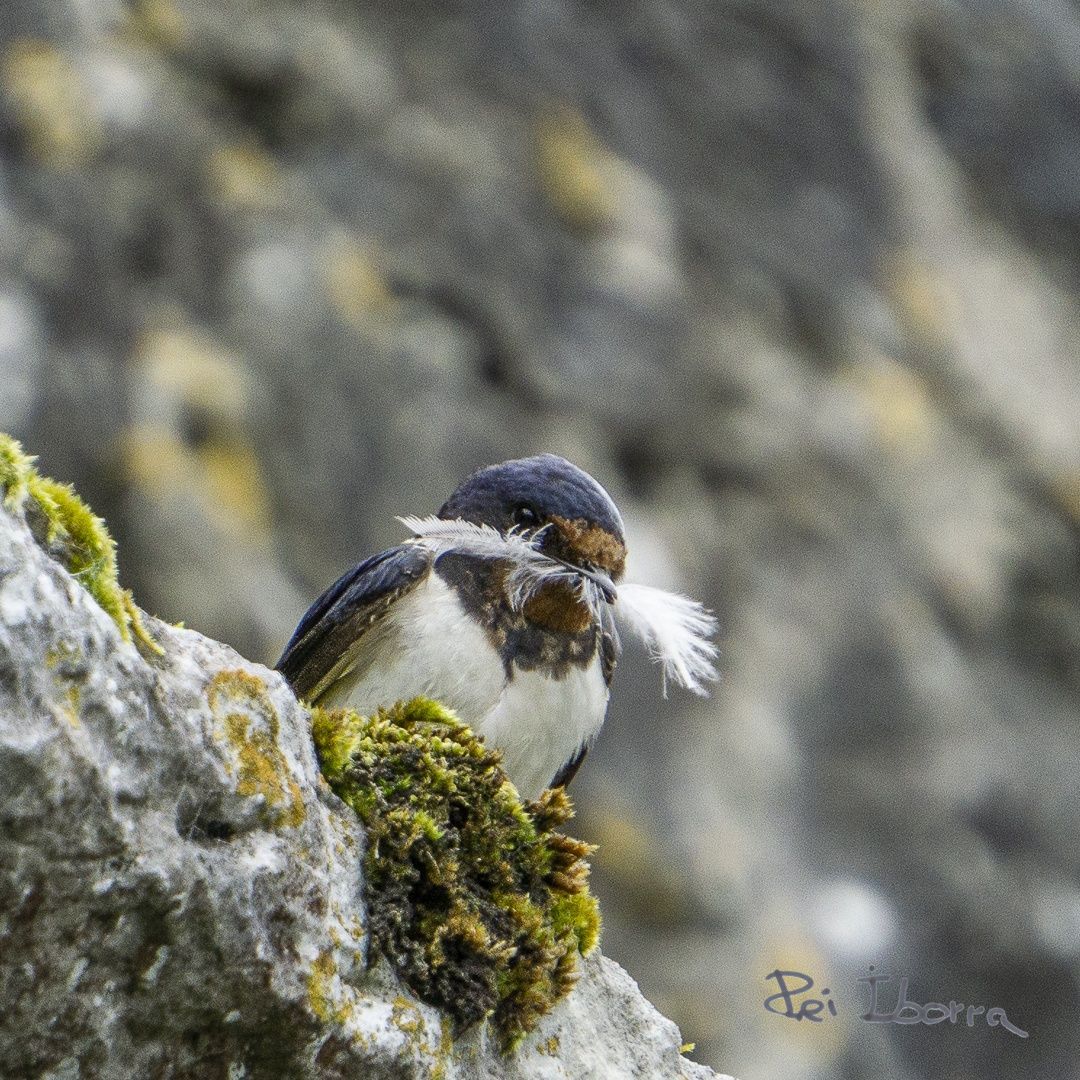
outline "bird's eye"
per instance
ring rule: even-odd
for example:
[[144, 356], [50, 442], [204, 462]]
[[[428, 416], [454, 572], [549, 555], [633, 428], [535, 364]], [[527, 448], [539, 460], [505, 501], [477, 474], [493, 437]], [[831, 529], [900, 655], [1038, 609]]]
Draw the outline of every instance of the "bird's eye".
[[539, 520], [538, 516], [531, 506], [523, 505], [515, 509], [513, 515], [513, 521], [516, 526], [530, 528], [538, 524]]

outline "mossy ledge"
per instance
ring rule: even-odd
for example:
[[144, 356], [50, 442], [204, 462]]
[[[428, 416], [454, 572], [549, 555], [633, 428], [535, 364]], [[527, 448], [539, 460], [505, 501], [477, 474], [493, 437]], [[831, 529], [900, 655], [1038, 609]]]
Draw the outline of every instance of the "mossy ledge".
[[40, 475], [34, 467], [35, 458], [26, 454], [14, 438], [0, 432], [0, 492], [5, 506], [13, 512], [24, 513], [36, 539], [48, 553], [65, 567], [115, 622], [124, 640], [134, 640], [146, 651], [160, 654], [161, 648], [148, 632], [130, 592], [119, 586], [115, 543], [104, 524], [76, 494], [71, 487]]
[[[491, 1019], [504, 1052], [513, 1049], [577, 980], [577, 957], [595, 947], [599, 934], [599, 907], [586, 887], [590, 846], [556, 832], [574, 813], [564, 789], [547, 790], [537, 802], [523, 804], [502, 770], [501, 759], [448, 710], [433, 700], [418, 698], [365, 718], [351, 711], [311, 709], [313, 733], [324, 777], [365, 824], [369, 842], [365, 870], [372, 944], [391, 961], [406, 984], [422, 999], [445, 1010], [457, 1032], [480, 1020]], [[16, 440], [0, 432], [0, 498], [8, 509], [24, 517], [39, 545], [71, 573], [115, 623], [122, 637], [155, 654], [163, 651], [146, 628], [131, 595], [118, 582], [116, 546], [105, 525], [69, 486], [42, 476]], [[242, 783], [274, 802], [265, 777], [272, 771], [246, 726], [232, 740], [244, 749]], [[295, 791], [288, 809], [304, 806]]]
[[312, 708], [313, 730], [322, 770], [334, 790], [362, 818], [368, 838], [365, 874], [368, 890], [368, 920], [373, 947], [389, 959], [405, 983], [422, 999], [451, 1015], [457, 1031], [489, 1017], [507, 1053], [574, 984], [578, 955], [594, 948], [599, 936], [599, 909], [586, 884], [590, 846], [554, 831], [573, 815], [565, 789], [547, 790], [537, 802], [523, 804], [501, 769], [500, 758], [448, 710], [430, 699], [418, 698], [365, 718], [353, 711]]

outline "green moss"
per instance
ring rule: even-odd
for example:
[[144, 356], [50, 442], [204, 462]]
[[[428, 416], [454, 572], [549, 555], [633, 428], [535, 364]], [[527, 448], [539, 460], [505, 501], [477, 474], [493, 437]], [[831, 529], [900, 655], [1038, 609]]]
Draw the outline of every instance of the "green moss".
[[0, 486], [4, 493], [4, 505], [10, 510], [17, 511], [21, 509], [29, 493], [28, 479], [36, 473], [32, 467], [34, 459], [23, 452], [20, 444], [9, 436], [0, 434]]
[[352, 711], [312, 709], [313, 730], [323, 772], [335, 792], [357, 812], [367, 828], [368, 919], [373, 948], [387, 956], [416, 996], [445, 1010], [458, 1030], [489, 1017], [505, 1050], [512, 1048], [574, 984], [578, 954], [595, 947], [599, 932], [598, 907], [586, 886], [590, 846], [555, 832], [573, 813], [564, 789], [547, 790], [536, 803], [523, 804], [502, 771], [499, 757], [443, 706], [420, 697], [365, 718]]
[[125, 640], [134, 639], [150, 652], [161, 653], [161, 648], [148, 632], [130, 593], [119, 586], [115, 544], [104, 524], [75, 493], [71, 487], [41, 476], [33, 466], [34, 459], [24, 453], [19, 442], [0, 432], [0, 489], [5, 507], [17, 513], [26, 511], [28, 519], [39, 518], [39, 538], [48, 551], [64, 565], [115, 622]]

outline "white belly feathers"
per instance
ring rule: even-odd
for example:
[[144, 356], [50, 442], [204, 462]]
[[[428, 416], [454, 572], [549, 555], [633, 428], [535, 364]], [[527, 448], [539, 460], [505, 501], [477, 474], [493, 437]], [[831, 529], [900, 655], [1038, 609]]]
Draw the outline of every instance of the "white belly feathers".
[[524, 799], [535, 799], [567, 760], [601, 728], [609, 695], [598, 657], [586, 668], [574, 668], [558, 682], [541, 672], [516, 669], [509, 681], [502, 660], [480, 626], [466, 613], [454, 590], [435, 573], [394, 604], [393, 615], [365, 634], [365, 649], [354, 670], [331, 688], [319, 704], [352, 707], [364, 715], [397, 701], [421, 695], [430, 696], [449, 706], [490, 744], [503, 752], [505, 770]]

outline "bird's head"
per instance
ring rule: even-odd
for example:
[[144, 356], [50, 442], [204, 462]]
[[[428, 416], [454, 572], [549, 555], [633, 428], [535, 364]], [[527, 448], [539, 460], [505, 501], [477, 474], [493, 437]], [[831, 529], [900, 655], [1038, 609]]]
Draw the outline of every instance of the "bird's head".
[[615, 585], [625, 569], [626, 549], [622, 519], [612, 499], [595, 479], [568, 461], [551, 453], [513, 460], [479, 470], [464, 481], [438, 511], [439, 519], [461, 519], [493, 528], [504, 534], [514, 530], [532, 534], [538, 532], [537, 546], [546, 556], [563, 563], [596, 583], [610, 602], [615, 599]]

